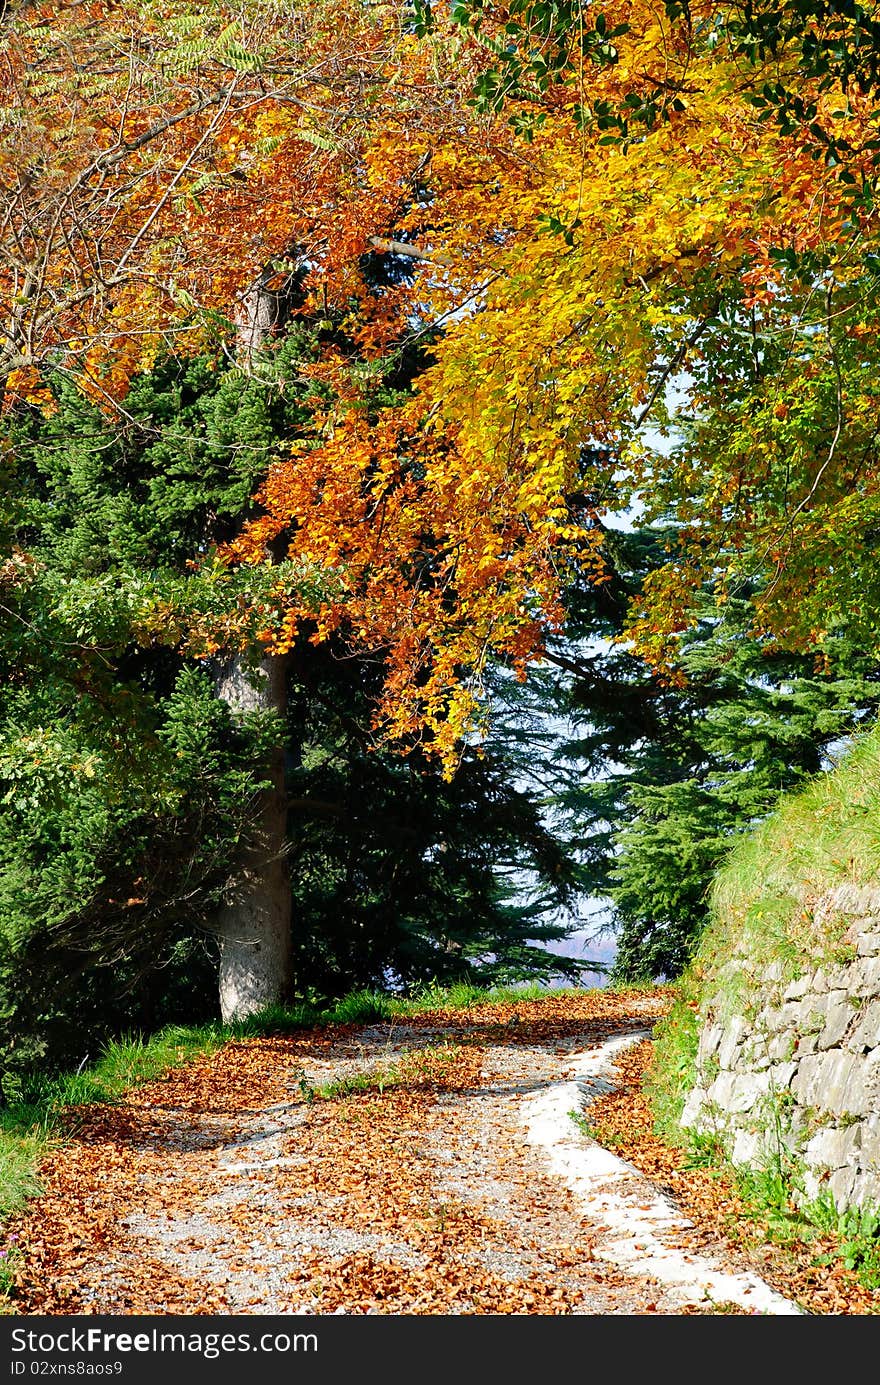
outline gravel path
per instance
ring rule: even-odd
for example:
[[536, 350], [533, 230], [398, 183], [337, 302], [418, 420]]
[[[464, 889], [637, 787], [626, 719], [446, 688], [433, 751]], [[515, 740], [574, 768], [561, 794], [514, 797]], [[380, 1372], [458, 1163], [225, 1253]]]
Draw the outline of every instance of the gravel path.
[[[518, 1005], [502, 1024], [492, 1010], [318, 1035], [234, 1044], [134, 1093], [123, 1107], [95, 1109], [44, 1170], [47, 1192], [21, 1227], [28, 1254], [20, 1282], [21, 1311], [40, 1313], [230, 1313], [234, 1314], [451, 1313], [672, 1314], [736, 1297], [734, 1278], [706, 1280], [705, 1246], [692, 1286], [613, 1250], [627, 1236], [609, 1215], [607, 1196], [593, 1205], [558, 1153], [561, 1147], [586, 1151], [591, 1144], [567, 1116], [579, 1074], [602, 1069], [604, 1043], [645, 1029], [661, 1005], [649, 994], [622, 1016], [595, 1000], [585, 1014], [548, 1013], [548, 1001]], [[659, 1190], [625, 1165], [630, 1208], [643, 1207], [639, 1236]], [[655, 1229], [665, 1248], [692, 1260], [686, 1221], [672, 1217]], [[748, 1312], [788, 1311], [781, 1303], [754, 1297], [740, 1301]], [[729, 1250], [719, 1245], [711, 1266], [734, 1273]], [[325, 1096], [320, 1088], [348, 1079], [348, 1089]], [[607, 1164], [590, 1188], [608, 1191]], [[374, 1086], [358, 1087], [372, 1071]]]

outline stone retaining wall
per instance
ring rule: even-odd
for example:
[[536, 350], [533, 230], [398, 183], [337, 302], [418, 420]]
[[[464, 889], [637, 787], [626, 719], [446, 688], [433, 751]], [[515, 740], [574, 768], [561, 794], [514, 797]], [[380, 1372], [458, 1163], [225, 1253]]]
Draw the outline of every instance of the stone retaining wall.
[[[816, 912], [817, 935], [826, 932], [829, 919], [840, 919], [843, 930], [834, 962], [813, 960], [796, 980], [785, 981], [781, 963], [760, 965], [744, 957], [727, 963], [721, 974], [722, 990], [705, 1008], [697, 1061], [697, 1084], [690, 1093], [681, 1121], [687, 1127], [718, 1135], [735, 1165], [765, 1167], [786, 1150], [801, 1161], [808, 1198], [829, 1190], [838, 1207], [880, 1205], [880, 889], [845, 885], [828, 895]], [[737, 982], [738, 1013], [724, 1015], [724, 983]]]

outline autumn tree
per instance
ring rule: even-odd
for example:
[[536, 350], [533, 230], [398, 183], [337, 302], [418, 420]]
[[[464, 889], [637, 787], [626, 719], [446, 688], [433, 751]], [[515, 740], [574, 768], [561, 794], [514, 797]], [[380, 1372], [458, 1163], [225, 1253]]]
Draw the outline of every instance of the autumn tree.
[[[353, 987], [532, 977], [578, 969], [549, 955], [539, 942], [564, 936], [575, 881], [566, 852], [542, 823], [534, 795], [519, 789], [503, 744], [467, 751], [454, 781], [443, 781], [436, 757], [380, 747], [370, 731], [371, 712], [383, 679], [382, 660], [357, 658], [339, 639], [313, 644], [307, 626], [286, 658], [285, 714], [256, 710], [237, 717], [217, 693], [211, 662], [183, 654], [174, 621], [220, 617], [237, 599], [225, 587], [196, 589], [189, 567], [210, 544], [236, 533], [266, 459], [307, 426], [314, 401], [299, 390], [301, 366], [320, 351], [316, 328], [293, 326], [273, 359], [278, 388], [209, 357], [167, 358], [130, 381], [122, 428], [63, 375], [47, 378], [55, 409], [20, 404], [5, 417], [8, 442], [0, 513], [8, 559], [0, 570], [0, 678], [0, 1091], [28, 1070], [83, 1056], [119, 1030], [215, 1016], [218, 906], [248, 864], [241, 842], [251, 842], [272, 750], [283, 744], [286, 758], [285, 843], [296, 927], [292, 940], [295, 1000], [320, 1004]], [[170, 620], [165, 640], [143, 640], [137, 632], [160, 593]], [[511, 876], [527, 867], [538, 886], [532, 899], [510, 898]]]
[[[870, 306], [876, 240], [872, 74], [835, 69], [834, 15], [822, 11], [820, 55], [797, 35], [779, 49], [770, 35], [751, 45], [712, 9], [615, 4], [593, 17], [580, 4], [434, 7], [348, 4], [299, 11], [259, 2], [210, 12], [170, 0], [144, 14], [133, 6], [12, 7], [4, 38], [6, 127], [1, 155], [7, 213], [0, 265], [7, 300], [6, 361], [10, 394], [40, 402], [42, 366], [73, 372], [93, 397], [122, 410], [127, 382], [171, 334], [197, 347], [211, 331], [252, 374], [271, 373], [271, 348], [292, 289], [300, 316], [343, 325], [304, 373], [324, 392], [307, 432], [266, 465], [254, 512], [197, 576], [243, 598], [204, 615], [157, 598], [142, 625], [145, 639], [170, 630], [193, 655], [281, 660], [305, 631], [381, 656], [386, 675], [375, 728], [436, 755], [451, 773], [464, 738], [481, 727], [486, 660], [494, 653], [522, 675], [563, 620], [562, 591], [575, 572], [599, 584], [608, 579], [600, 518], [640, 492], [650, 517], [675, 506], [683, 540], [643, 589], [628, 628], [639, 649], [673, 681], [678, 649], [708, 581], [721, 597], [748, 582], [759, 621], [782, 642], [816, 651], [857, 604], [866, 645], [875, 646], [874, 574], [868, 562], [847, 576], [856, 531], [873, 532], [875, 325]], [[370, 379], [379, 359], [430, 330], [433, 357], [400, 399], [379, 405]], [[362, 271], [371, 255], [405, 254], [413, 273], [377, 288]], [[644, 428], [669, 428], [672, 385], [691, 424], [659, 449]], [[516, 57], [521, 21], [539, 33], [538, 59]], [[492, 87], [512, 48], [526, 81]], [[257, 987], [260, 1003], [281, 987], [281, 953]], [[271, 845], [253, 873], [256, 902], [278, 851]], [[460, 10], [480, 11], [480, 26], [457, 23]], [[249, 696], [237, 671], [229, 702]]]
[[[793, 647], [819, 649], [829, 627], [856, 618], [861, 638], [874, 645], [874, 569], [846, 536], [873, 531], [874, 276], [876, 272], [876, 23], [863, 6], [666, 5], [665, 10], [524, 0], [502, 5], [465, 0], [453, 12], [472, 43], [492, 56], [471, 97], [486, 116], [502, 115], [519, 131], [533, 181], [520, 184], [505, 241], [478, 232], [494, 277], [481, 312], [450, 334], [435, 381], [451, 415], [469, 407], [480, 419], [467, 436], [474, 457], [505, 447], [559, 455], [562, 416], [574, 435], [608, 444], [592, 490], [601, 499], [609, 484], [640, 492], [653, 515], [674, 501], [691, 540], [653, 581], [630, 627], [643, 652], [661, 668], [674, 662], [676, 638], [695, 609], [703, 578], [756, 593], [756, 622]], [[661, 450], [646, 441], [645, 426], [667, 424], [673, 384], [677, 417], [688, 425]], [[485, 164], [485, 218], [499, 211], [498, 173]], [[426, 32], [439, 18], [426, 4], [419, 9]], [[463, 361], [471, 363], [467, 386], [456, 391]]]
[[[475, 555], [470, 575], [500, 561], [510, 579], [524, 551], [534, 567], [516, 591], [536, 594], [535, 613], [554, 610], [560, 569], [576, 558], [601, 581], [603, 567], [590, 517], [640, 491], [651, 513], [675, 503], [688, 532], [673, 565], [656, 573], [630, 626], [641, 650], [663, 669], [674, 663], [674, 637], [687, 623], [703, 581], [749, 581], [758, 598], [757, 618], [798, 648], [822, 643], [814, 612], [841, 613], [862, 596], [870, 608], [873, 579], [866, 568], [849, 584], [839, 534], [854, 532], [843, 498], [871, 522], [871, 365], [874, 334], [869, 311], [872, 231], [870, 109], [819, 73], [792, 71], [817, 110], [810, 127], [765, 119], [754, 100], [757, 78], [732, 37], [716, 44], [691, 22], [666, 27], [632, 8], [593, 27], [589, 58], [546, 71], [537, 85], [537, 115], [511, 147], [488, 110], [465, 142], [451, 133], [431, 161], [428, 193], [407, 215], [407, 231], [442, 242], [444, 262], [421, 275], [424, 298], [454, 318], [407, 408], [372, 424], [353, 411], [323, 457], [331, 468], [342, 451], [369, 475], [374, 447], [394, 475], [393, 454], [412, 448], [431, 477], [467, 476], [490, 532], [450, 533], [446, 580], [458, 585], [461, 551]], [[333, 535], [335, 522], [299, 460], [273, 471], [263, 493], [268, 517], [247, 536], [255, 543], [293, 520], [296, 551], [306, 554], [310, 530]], [[658, 450], [645, 437], [646, 424], [669, 425], [668, 388], [684, 392], [679, 412], [697, 420], [678, 444]], [[497, 59], [502, 12], [486, 8], [475, 48]], [[521, 550], [513, 527], [499, 546], [493, 506], [500, 502], [517, 513], [529, 538]], [[419, 636], [444, 629], [445, 609], [433, 591], [423, 596]], [[652, 84], [678, 93], [669, 105], [636, 121], [641, 91]], [[474, 710], [459, 692], [442, 709], [443, 726], [454, 732]], [[409, 677], [407, 698], [416, 717], [436, 691]], [[845, 158], [824, 157], [814, 127], [832, 132]], [[519, 626], [522, 651], [535, 650], [542, 637], [540, 615], [530, 636]], [[735, 421], [760, 417], [761, 438], [740, 425]], [[590, 498], [576, 513], [568, 500], [573, 492]], [[607, 113], [632, 111], [625, 129]], [[376, 612], [363, 594], [365, 629]], [[793, 419], [806, 413], [793, 450]], [[493, 619], [500, 615], [498, 592], [490, 589]], [[245, 540], [236, 556], [256, 561]]]
[[[133, 6], [13, 6], [3, 36], [7, 111], [3, 154], [6, 218], [0, 265], [8, 306], [3, 364], [9, 400], [53, 409], [42, 371], [64, 372], [124, 427], [126, 390], [133, 375], [172, 343], [190, 352], [215, 343], [247, 374], [274, 382], [273, 352], [287, 314], [344, 323], [343, 346], [330, 344], [310, 377], [325, 390], [325, 408], [315, 414], [313, 440], [332, 431], [335, 411], [361, 395], [357, 375], [400, 334], [412, 297], [405, 284], [387, 281], [380, 292], [363, 275], [364, 256], [396, 245], [389, 238], [432, 150], [422, 135], [455, 118], [434, 59], [415, 52], [395, 6], [312, 7], [308, 13], [261, 3], [213, 11], [208, 23], [200, 6], [173, 3], [144, 12]], [[303, 573], [313, 562], [273, 564], [282, 545], [263, 534], [250, 552], [274, 566], [268, 585], [255, 573], [227, 611], [204, 601], [207, 588], [226, 590], [223, 574], [208, 570], [172, 593], [141, 590], [138, 628], [143, 641], [177, 639], [182, 648], [220, 664], [216, 686], [237, 720], [250, 713], [283, 714], [283, 658], [292, 636], [289, 610], [303, 608]], [[227, 1017], [279, 999], [287, 981], [289, 889], [283, 866], [284, 804], [279, 743], [266, 766], [268, 785], [234, 886], [217, 919], [228, 963], [222, 984]], [[339, 469], [337, 521], [357, 535], [368, 501]], [[376, 611], [369, 632], [383, 649], [403, 649], [406, 639]], [[384, 536], [398, 568], [411, 560], [411, 540], [388, 523]], [[425, 664], [426, 651], [407, 649], [397, 685]], [[447, 660], [444, 683], [474, 654], [465, 647]], [[254, 639], [256, 617], [266, 628], [263, 653]], [[278, 630], [271, 623], [283, 595], [288, 605]], [[333, 571], [334, 554], [325, 548], [320, 565]], [[421, 255], [402, 241], [397, 254]], [[434, 547], [427, 529], [418, 543]]]

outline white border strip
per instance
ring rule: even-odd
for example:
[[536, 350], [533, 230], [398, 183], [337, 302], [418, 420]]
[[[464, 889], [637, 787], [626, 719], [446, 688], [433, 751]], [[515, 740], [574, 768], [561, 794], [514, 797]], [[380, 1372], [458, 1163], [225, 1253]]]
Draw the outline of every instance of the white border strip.
[[589, 1100], [614, 1086], [604, 1074], [615, 1053], [651, 1035], [646, 1031], [612, 1039], [591, 1050], [572, 1053], [568, 1059], [575, 1070], [575, 1079], [558, 1083], [523, 1103], [523, 1118], [529, 1142], [543, 1151], [552, 1170], [578, 1198], [581, 1211], [607, 1233], [598, 1239], [593, 1253], [631, 1275], [649, 1277], [664, 1283], [682, 1305], [736, 1304], [757, 1314], [800, 1315], [802, 1310], [752, 1273], [727, 1273], [716, 1268], [708, 1258], [667, 1244], [666, 1238], [693, 1226], [636, 1168], [578, 1132], [570, 1116]]

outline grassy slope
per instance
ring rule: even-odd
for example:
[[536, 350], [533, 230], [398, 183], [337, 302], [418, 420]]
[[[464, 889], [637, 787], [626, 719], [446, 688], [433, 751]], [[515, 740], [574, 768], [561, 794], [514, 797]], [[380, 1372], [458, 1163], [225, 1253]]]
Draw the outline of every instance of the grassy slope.
[[784, 798], [775, 812], [738, 843], [714, 882], [712, 897], [713, 922], [699, 951], [698, 967], [713, 971], [733, 952], [754, 951], [764, 960], [780, 960], [793, 975], [810, 962], [818, 949], [836, 940], [817, 937], [812, 913], [816, 900], [842, 883], [880, 885], [880, 725], [861, 737], [836, 769], [815, 778], [805, 788]]
[[[844, 920], [832, 919], [821, 933], [814, 920], [814, 904], [838, 884], [880, 885], [880, 725], [864, 735], [835, 770], [817, 777], [805, 788], [783, 799], [776, 811], [735, 846], [712, 886], [712, 920], [690, 968], [679, 984], [679, 998], [657, 1031], [654, 1061], [646, 1083], [658, 1133], [670, 1143], [690, 1144], [693, 1158], [722, 1160], [721, 1151], [681, 1128], [680, 1118], [687, 1093], [693, 1084], [701, 1011], [708, 1006], [738, 1013], [745, 1002], [750, 978], [740, 959], [752, 959], [760, 967], [777, 961], [788, 978], [815, 966], [818, 958], [835, 957]], [[809, 1204], [797, 1197], [798, 1169], [794, 1167], [748, 1177], [739, 1174], [741, 1191], [754, 1216], [770, 1227], [776, 1222], [788, 1234], [809, 1238], [830, 1221], [855, 1266], [863, 1268], [870, 1287], [880, 1287], [880, 1215], [871, 1210], [839, 1216], [831, 1206]]]

